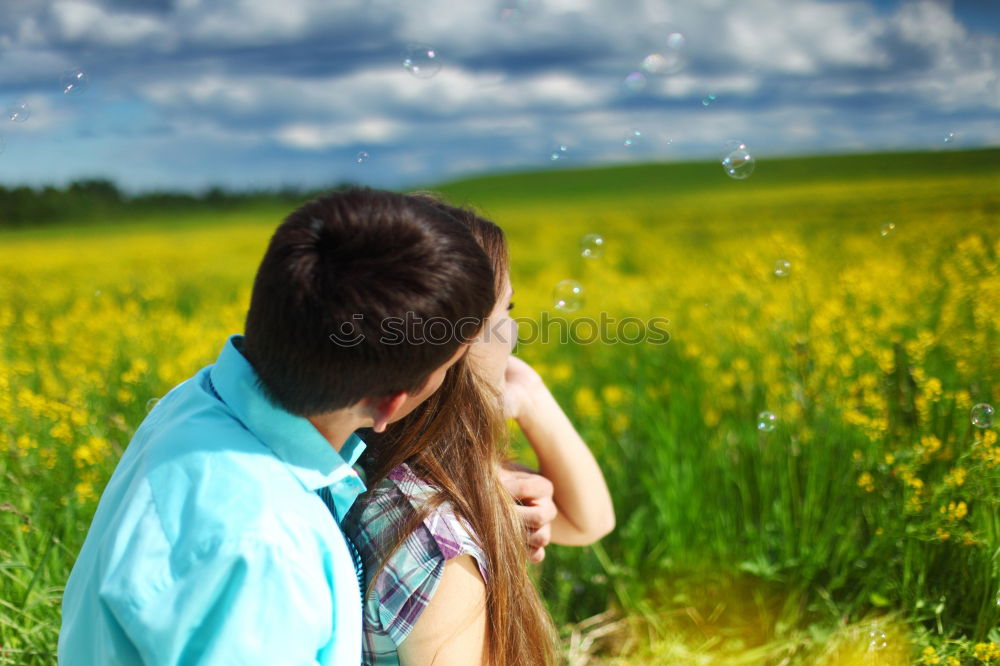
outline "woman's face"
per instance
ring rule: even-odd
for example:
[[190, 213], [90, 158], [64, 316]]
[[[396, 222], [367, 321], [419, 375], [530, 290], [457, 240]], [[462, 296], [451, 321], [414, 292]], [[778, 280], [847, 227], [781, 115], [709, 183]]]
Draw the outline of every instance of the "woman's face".
[[479, 334], [474, 340], [469, 350], [470, 360], [480, 372], [500, 390], [503, 386], [503, 382], [508, 358], [512, 352], [517, 340], [517, 324], [511, 316], [513, 290], [508, 276], [504, 276], [502, 293]]

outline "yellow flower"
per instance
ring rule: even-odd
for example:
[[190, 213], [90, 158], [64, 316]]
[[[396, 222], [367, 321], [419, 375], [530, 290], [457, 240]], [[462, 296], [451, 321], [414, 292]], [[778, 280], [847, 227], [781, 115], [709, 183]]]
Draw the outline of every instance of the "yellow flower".
[[601, 414], [601, 406], [591, 388], [585, 386], [578, 389], [574, 396], [574, 403], [578, 416], [585, 417], [595, 418]]
[[615, 412], [611, 419], [611, 428], [617, 435], [622, 433], [630, 426], [630, 419], [626, 413], [622, 412]]
[[875, 488], [874, 483], [874, 479], [872, 475], [868, 472], [863, 472], [859, 477], [857, 481], [857, 485], [862, 488], [867, 492], [873, 492]]
[[974, 646], [974, 654], [977, 659], [984, 662], [990, 662], [996, 659], [1000, 658], [1000, 646], [993, 642], [988, 643], [979, 643]]
[[75, 488], [75, 492], [78, 498], [82, 502], [87, 502], [95, 498], [94, 488], [91, 482], [86, 480], [83, 480], [76, 484]]
[[938, 537], [941, 541], [945, 541], [950, 539], [951, 533], [941, 528], [937, 528], [936, 533]]
[[603, 399], [608, 406], [613, 408], [619, 406], [623, 403], [625, 396], [625, 391], [620, 386], [614, 385], [603, 386], [601, 393]]
[[572, 375], [572, 367], [567, 363], [557, 363], [552, 369], [550, 375], [554, 381], [560, 382], [568, 380]]
[[940, 513], [946, 514], [948, 520], [953, 522], [961, 520], [967, 515], [968, 511], [966, 503], [963, 501], [956, 502], [952, 501], [946, 506], [940, 506]]
[[967, 470], [963, 467], [956, 467], [951, 470], [945, 475], [944, 480], [946, 484], [952, 487], [959, 487], [964, 484], [967, 474]]

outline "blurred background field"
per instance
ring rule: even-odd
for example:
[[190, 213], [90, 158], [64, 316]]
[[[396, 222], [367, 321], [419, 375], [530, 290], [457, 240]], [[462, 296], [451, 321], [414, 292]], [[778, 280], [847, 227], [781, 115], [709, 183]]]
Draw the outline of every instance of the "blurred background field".
[[[646, 664], [971, 664], [1000, 662], [1000, 448], [997, 425], [974, 427], [969, 412], [980, 402], [1000, 407], [1000, 150], [764, 160], [750, 181], [728, 180], [715, 162], [491, 176], [438, 187], [452, 202], [472, 204], [507, 230], [512, 253], [515, 312], [525, 332], [546, 313], [585, 337], [601, 316], [669, 319], [667, 344], [571, 344], [525, 340], [518, 353], [538, 368], [577, 423], [605, 470], [616, 503], [618, 529], [593, 549], [550, 548], [538, 579], [565, 639], [569, 663]], [[240, 332], [253, 274], [271, 232], [293, 203], [261, 199], [220, 208], [151, 206], [116, 219], [0, 233], [0, 438], [3, 493], [0, 503], [0, 663], [53, 663], [61, 591], [104, 483], [150, 402], [215, 358], [227, 334]], [[552, 288], [563, 279], [577, 279], [586, 291], [582, 308], [570, 314], [552, 309]], [[579, 239], [593, 232], [604, 237], [603, 257], [583, 259]], [[758, 428], [760, 413], [772, 412], [775, 423]]]

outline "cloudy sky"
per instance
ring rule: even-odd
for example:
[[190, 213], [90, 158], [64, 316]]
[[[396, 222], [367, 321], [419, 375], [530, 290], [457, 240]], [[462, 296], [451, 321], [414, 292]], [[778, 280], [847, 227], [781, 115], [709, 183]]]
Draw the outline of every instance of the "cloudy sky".
[[[404, 0], [1, 0], [0, 7], [0, 185], [60, 183], [79, 177], [109, 176], [128, 189], [323, 185], [345, 180], [387, 186], [425, 184], [485, 171], [715, 157], [726, 139], [743, 140], [759, 160], [778, 155], [893, 149], [953, 149], [1000, 145], [1000, 6], [993, 0]], [[85, 90], [64, 95], [62, 73], [78, 69], [86, 73]], [[433, 51], [431, 64], [403, 67], [407, 53]]]

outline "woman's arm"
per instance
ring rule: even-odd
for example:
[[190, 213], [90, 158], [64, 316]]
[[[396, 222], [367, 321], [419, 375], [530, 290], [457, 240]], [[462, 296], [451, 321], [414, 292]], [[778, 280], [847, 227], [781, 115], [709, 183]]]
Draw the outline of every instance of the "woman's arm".
[[615, 524], [613, 505], [602, 473], [589, 449], [537, 373], [523, 361], [511, 355], [507, 364], [505, 398], [508, 415], [515, 418], [537, 456], [541, 474], [552, 482], [554, 489], [553, 497], [558, 513], [552, 523], [551, 542], [566, 545], [587, 545], [593, 543], [610, 532]]
[[413, 628], [399, 647], [398, 653], [402, 666], [475, 666], [486, 663], [486, 594], [484, 582], [472, 555], [461, 555], [446, 562], [440, 583]]

